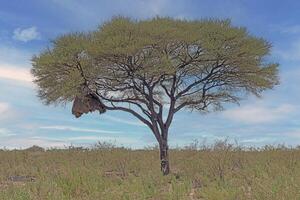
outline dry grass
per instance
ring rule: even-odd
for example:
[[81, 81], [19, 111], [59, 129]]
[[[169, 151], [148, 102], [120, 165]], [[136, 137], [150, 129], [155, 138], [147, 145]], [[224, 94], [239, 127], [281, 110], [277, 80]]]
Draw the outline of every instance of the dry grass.
[[[0, 199], [23, 200], [31, 199], [36, 200], [67, 200], [71, 199], [94, 200], [126, 199], [131, 200], [142, 200], [146, 199], [153, 200], [189, 200], [193, 199], [210, 200], [300, 200], [300, 150], [281, 147], [267, 147], [260, 149], [244, 150], [224, 142], [220, 142], [211, 147], [203, 147], [198, 151], [195, 144], [183, 150], [175, 149], [170, 152], [172, 174], [165, 177], [161, 175], [159, 166], [158, 153], [157, 149], [147, 150], [129, 150], [108, 145], [90, 150], [71, 148], [63, 150], [54, 149], [46, 151], [39, 149], [32, 149], [25, 151], [0, 151]], [[35, 181], [17, 182], [9, 181], [9, 176], [26, 176], [35, 177]]]

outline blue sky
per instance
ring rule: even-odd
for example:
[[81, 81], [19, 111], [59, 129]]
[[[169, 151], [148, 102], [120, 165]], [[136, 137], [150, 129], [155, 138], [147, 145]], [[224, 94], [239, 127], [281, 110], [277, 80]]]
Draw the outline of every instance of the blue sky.
[[281, 85], [270, 91], [265, 92], [262, 99], [251, 97], [242, 101], [240, 106], [234, 105], [228, 105], [226, 111], [202, 115], [198, 113], [182, 112], [176, 116], [170, 131], [170, 145], [186, 145], [194, 139], [212, 141], [228, 137], [236, 140], [243, 145], [261, 146], [267, 144], [277, 144], [296, 145], [300, 144], [300, 28], [300, 2], [296, 0], [250, 0], [128, 0], [91, 0], [87, 1], [73, 0], [0, 0], [0, 148], [22, 148], [34, 145], [63, 147], [71, 144], [78, 145], [89, 145], [99, 141], [114, 141], [118, 144], [134, 148], [139, 148], [157, 143], [149, 130], [134, 118], [125, 113], [117, 112], [108, 112], [101, 116], [96, 113], [82, 116], [79, 120], [71, 116], [70, 105], [62, 106], [44, 106], [36, 96], [36, 87], [31, 83], [32, 78], [29, 72], [31, 67], [30, 58], [49, 45], [56, 36], [74, 31], [86, 31], [95, 29], [100, 24], [116, 15], [123, 15], [139, 19], [147, 18], [159, 15], [190, 19], [213, 18], [230, 18], [234, 25], [246, 26], [251, 34], [267, 38], [273, 45], [272, 55], [268, 58], [280, 63], [280, 73]]

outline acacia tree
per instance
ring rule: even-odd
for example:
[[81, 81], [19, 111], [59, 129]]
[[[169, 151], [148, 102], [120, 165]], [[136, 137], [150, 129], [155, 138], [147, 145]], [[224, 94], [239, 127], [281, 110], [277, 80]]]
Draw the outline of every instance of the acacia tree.
[[[158, 142], [160, 150], [161, 168], [164, 175], [169, 174], [168, 145], [168, 134], [174, 115], [184, 109], [202, 112], [216, 111], [222, 109], [223, 103], [229, 102], [238, 103], [240, 99], [249, 94], [259, 96], [264, 90], [273, 88], [278, 82], [278, 64], [267, 62], [266, 57], [270, 51], [271, 45], [263, 39], [250, 35], [245, 28], [233, 26], [229, 20], [199, 20], [191, 21], [157, 17], [153, 19], [138, 21], [122, 17], [117, 17], [103, 24], [95, 31], [87, 33], [74, 33], [63, 35], [54, 40], [52, 46], [33, 58], [33, 66], [32, 73], [39, 88], [39, 96], [46, 104], [74, 102], [86, 103], [86, 111], [77, 111], [77, 117], [89, 111], [98, 110], [102, 112], [115, 110], [130, 113], [150, 128]], [[100, 106], [91, 108], [85, 98], [94, 102], [98, 102]]]

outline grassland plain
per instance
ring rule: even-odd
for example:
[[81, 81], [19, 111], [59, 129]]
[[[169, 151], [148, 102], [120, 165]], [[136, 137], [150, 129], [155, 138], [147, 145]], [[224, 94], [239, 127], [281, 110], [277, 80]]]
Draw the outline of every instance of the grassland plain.
[[[38, 148], [33, 148], [26, 150], [0, 151], [0, 199], [7, 200], [117, 200], [191, 200], [195, 199], [208, 200], [300, 200], [300, 148], [273, 147], [269, 146], [259, 149], [245, 149], [223, 142], [217, 142], [214, 146], [198, 148], [194, 144], [187, 148], [170, 150], [170, 158], [172, 173], [167, 176], [162, 176], [159, 167], [158, 151], [155, 147], [142, 150], [133, 150], [100, 144], [92, 149], [75, 148], [42, 150]], [[8, 178], [13, 176], [27, 176], [32, 177], [32, 181], [13, 181]]]

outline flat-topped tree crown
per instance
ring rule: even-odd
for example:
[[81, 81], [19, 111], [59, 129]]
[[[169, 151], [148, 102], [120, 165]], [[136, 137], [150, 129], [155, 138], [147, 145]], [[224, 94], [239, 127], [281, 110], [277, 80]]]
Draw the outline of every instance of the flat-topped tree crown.
[[[77, 98], [81, 98], [92, 96], [99, 101], [99, 111], [112, 110], [118, 110], [127, 112], [135, 116], [150, 128], [159, 143], [161, 151], [162, 169], [164, 173], [168, 173], [167, 145], [168, 131], [175, 113], [183, 109], [190, 109], [205, 112], [222, 108], [223, 103], [230, 102], [237, 102], [246, 94], [253, 94], [259, 96], [264, 90], [273, 88], [278, 82], [278, 64], [266, 62], [266, 57], [270, 51], [271, 45], [263, 39], [250, 35], [245, 28], [233, 26], [229, 20], [198, 20], [190, 21], [159, 17], [147, 20], [133, 20], [122, 17], [117, 17], [105, 23], [95, 31], [87, 33], [74, 33], [65, 35], [58, 38], [53, 42], [53, 47], [34, 57], [32, 73], [39, 88], [39, 95], [47, 104], [65, 102], [70, 102]], [[167, 117], [163, 118], [165, 112]]]

